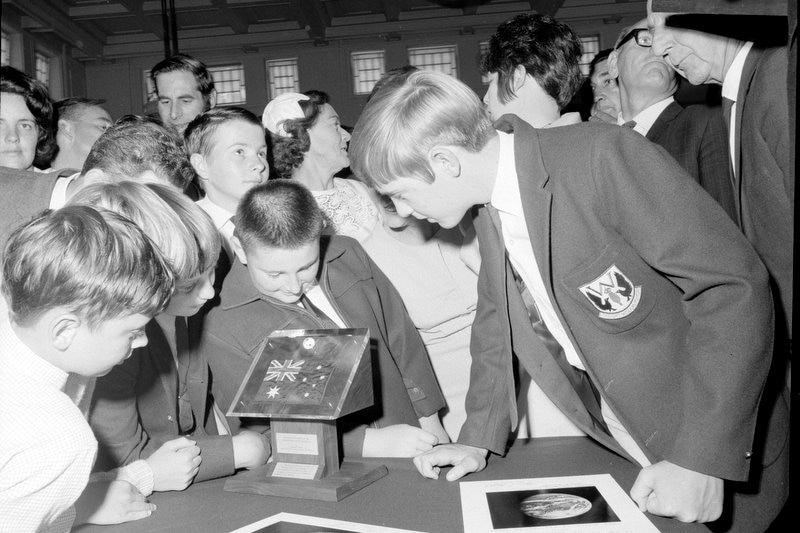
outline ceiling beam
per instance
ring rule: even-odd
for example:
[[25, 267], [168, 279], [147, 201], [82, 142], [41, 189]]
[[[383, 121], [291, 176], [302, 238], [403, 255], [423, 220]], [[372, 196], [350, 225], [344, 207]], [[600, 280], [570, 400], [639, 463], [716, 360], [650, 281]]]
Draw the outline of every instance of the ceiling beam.
[[159, 23], [155, 23], [144, 14], [143, 6], [143, 2], [134, 0], [117, 0], [121, 4], [135, 17], [141, 29], [145, 32], [154, 34], [159, 40], [163, 40], [163, 25]]
[[326, 30], [331, 24], [331, 20], [324, 6], [320, 0], [297, 0], [292, 2], [294, 9], [295, 16], [300, 23], [301, 27], [306, 31], [311, 39], [316, 40], [324, 40], [326, 35]]
[[555, 16], [558, 11], [564, 4], [564, 0], [529, 0], [530, 8], [538, 13], [544, 15]]
[[211, 0], [212, 5], [217, 8], [222, 19], [226, 24], [232, 28], [235, 33], [239, 34], [243, 34], [247, 33], [249, 25], [232, 11], [225, 0]]
[[400, 2], [396, 0], [383, 0], [383, 10], [387, 22], [395, 22], [399, 20], [400, 12]]
[[51, 28], [53, 32], [66, 42], [93, 58], [102, 58], [104, 43], [81, 26], [73, 21], [61, 10], [47, 2], [24, 0], [3, 0], [3, 4], [12, 5], [20, 12], [39, 22], [46, 27]]
[[486, 3], [481, 0], [464, 0], [463, 3], [462, 11], [464, 15], [468, 16], [472, 15], [476, 15], [479, 8], [481, 4]]

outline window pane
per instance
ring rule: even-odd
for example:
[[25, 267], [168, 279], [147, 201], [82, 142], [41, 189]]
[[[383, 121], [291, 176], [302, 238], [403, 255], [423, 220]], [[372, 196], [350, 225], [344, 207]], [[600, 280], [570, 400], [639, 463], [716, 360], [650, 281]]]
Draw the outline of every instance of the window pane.
[[[482, 63], [483, 59], [488, 52], [489, 48], [489, 41], [483, 41], [479, 43], [481, 63]], [[482, 74], [482, 82], [485, 86], [490, 84], [491, 75], [487, 73], [488, 74]]]
[[246, 91], [243, 65], [239, 64], [231, 65], [208, 67], [208, 71], [212, 75], [217, 95], [217, 105], [225, 105], [242, 104], [246, 103]]
[[428, 70], [441, 72], [456, 78], [458, 78], [456, 55], [456, 46], [440, 46], [436, 47], [409, 48], [409, 64], [423, 70]]
[[266, 62], [267, 66], [268, 82], [270, 91], [270, 98], [274, 98], [282, 94], [289, 92], [299, 92], [298, 61], [296, 57], [291, 59], [269, 60]]
[[10, 61], [10, 40], [8, 35], [4, 32], [0, 32], [0, 65], [8, 65]]
[[599, 51], [599, 36], [595, 35], [591, 36], [580, 37], [582, 45], [582, 55], [580, 59], [580, 67], [582, 75], [586, 78], [589, 74], [590, 66], [592, 60]]
[[46, 86], [49, 86], [50, 70], [50, 58], [47, 56], [39, 52], [35, 52], [35, 78]]
[[144, 101], [145, 104], [150, 101], [153, 101], [157, 99], [155, 92], [155, 87], [150, 77], [150, 69], [143, 71], [144, 82], [143, 86], [145, 90]]
[[385, 54], [383, 50], [378, 51], [358, 52], [351, 53], [351, 63], [353, 78], [354, 94], [358, 95], [369, 94], [372, 90], [376, 82], [382, 77], [385, 72]]

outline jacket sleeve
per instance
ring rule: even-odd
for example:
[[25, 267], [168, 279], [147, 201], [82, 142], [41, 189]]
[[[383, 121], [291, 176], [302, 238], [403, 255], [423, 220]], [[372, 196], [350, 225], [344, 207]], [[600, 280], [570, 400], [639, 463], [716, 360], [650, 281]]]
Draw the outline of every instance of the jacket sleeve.
[[675, 364], [683, 367], [682, 397], [678, 400], [681, 428], [673, 437], [671, 449], [665, 459], [689, 469], [727, 479], [746, 479], [758, 405], [770, 363], [774, 327], [772, 301], [765, 268], [746, 239], [720, 207], [692, 181], [660, 147], [641, 142], [631, 131], [620, 131], [615, 134], [597, 136], [592, 148], [595, 205], [607, 225], [614, 228], [651, 268], [667, 278], [681, 291], [683, 311], [689, 323], [683, 350], [673, 355]]
[[465, 404], [467, 417], [458, 437], [458, 443], [486, 449], [496, 454], [505, 455], [509, 435], [517, 418], [511, 415], [517, 404], [510, 404], [510, 391], [514, 390], [512, 363], [505, 354], [505, 350], [510, 350], [510, 343], [503, 340], [504, 334], [498, 313], [497, 292], [492, 290], [491, 283], [499, 283], [497, 278], [501, 273], [492, 271], [492, 257], [486, 254], [498, 253], [502, 254], [503, 250], [491, 252], [496, 243], [489, 241], [493, 227], [484, 209], [475, 220], [475, 227], [480, 239], [481, 262], [478, 280], [478, 303], [471, 334], [470, 350], [472, 355], [469, 386]]
[[139, 374], [141, 351], [137, 349], [127, 360], [113, 368], [108, 374], [97, 379], [88, 416], [90, 425], [98, 441], [98, 456], [94, 467], [94, 471], [106, 471], [146, 457], [153, 453], [158, 447], [149, 437], [139, 422], [136, 385]]

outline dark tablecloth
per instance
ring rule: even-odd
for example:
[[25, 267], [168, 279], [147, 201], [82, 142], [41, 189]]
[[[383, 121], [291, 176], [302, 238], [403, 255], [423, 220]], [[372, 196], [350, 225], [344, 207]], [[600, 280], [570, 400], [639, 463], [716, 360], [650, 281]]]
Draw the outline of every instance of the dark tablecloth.
[[[236, 493], [223, 491], [224, 479], [195, 484], [182, 492], [153, 493], [150, 500], [159, 507], [150, 518], [115, 526], [85, 526], [73, 530], [82, 533], [115, 532], [227, 532], [280, 512], [287, 512], [434, 533], [460, 533], [463, 529], [459, 483], [444, 481], [444, 470], [440, 480], [428, 480], [419, 476], [410, 459], [371, 459], [375, 463], [387, 465], [388, 475], [337, 503]], [[506, 457], [491, 457], [485, 471], [467, 476], [464, 481], [595, 474], [610, 473], [627, 492], [633, 484], [639, 468], [584, 437], [566, 437], [516, 441]], [[675, 520], [647, 515], [661, 532], [708, 532], [707, 528], [698, 524], [684, 524]]]

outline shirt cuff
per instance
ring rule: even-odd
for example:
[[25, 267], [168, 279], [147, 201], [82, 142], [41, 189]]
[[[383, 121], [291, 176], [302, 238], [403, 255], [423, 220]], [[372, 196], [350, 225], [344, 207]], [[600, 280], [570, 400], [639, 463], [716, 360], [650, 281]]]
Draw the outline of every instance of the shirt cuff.
[[148, 463], [144, 460], [138, 460], [126, 465], [112, 470], [108, 472], [98, 472], [91, 475], [90, 482], [103, 480], [126, 481], [135, 486], [143, 496], [148, 496], [153, 493], [154, 479], [153, 472]]

